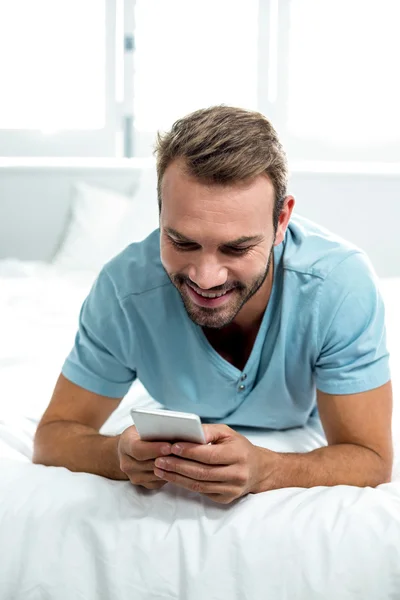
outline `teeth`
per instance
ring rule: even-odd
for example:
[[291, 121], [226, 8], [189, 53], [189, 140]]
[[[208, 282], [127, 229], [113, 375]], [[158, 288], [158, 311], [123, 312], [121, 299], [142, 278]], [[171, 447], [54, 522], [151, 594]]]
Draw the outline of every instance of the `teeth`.
[[[212, 294], [202, 293], [196, 290], [193, 290], [199, 295], [205, 298], [212, 299], [220, 297], [226, 294], [228, 292], [219, 293], [221, 294]], [[194, 289], [193, 287], [192, 289]]]
[[203, 297], [208, 298], [217, 298], [222, 296], [225, 295], [225, 292], [220, 294], [207, 294], [196, 292]]

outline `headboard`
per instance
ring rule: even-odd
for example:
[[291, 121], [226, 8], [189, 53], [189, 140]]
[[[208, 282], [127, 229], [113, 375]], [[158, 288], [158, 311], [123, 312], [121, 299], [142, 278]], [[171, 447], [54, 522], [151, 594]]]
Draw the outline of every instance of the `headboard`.
[[[71, 187], [76, 180], [83, 180], [96, 185], [127, 193], [133, 193], [138, 183], [140, 169], [154, 163], [154, 159], [22, 159], [0, 159], [0, 258], [15, 257], [25, 260], [51, 260], [66, 226], [71, 199]], [[400, 276], [400, 270], [400, 172], [378, 173], [311, 172], [306, 169], [292, 169], [288, 190], [296, 199], [296, 211], [308, 218], [317, 222], [366, 250], [379, 276]]]

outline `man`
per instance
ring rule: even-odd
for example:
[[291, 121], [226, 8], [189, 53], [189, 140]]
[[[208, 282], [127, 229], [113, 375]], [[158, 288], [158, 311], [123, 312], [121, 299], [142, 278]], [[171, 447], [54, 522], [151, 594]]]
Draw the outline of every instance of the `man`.
[[[82, 307], [75, 345], [65, 362], [50, 403], [37, 429], [33, 462], [99, 474], [114, 479], [129, 479], [133, 484], [156, 490], [169, 482], [199, 492], [221, 503], [228, 503], [242, 495], [291, 486], [305, 487], [342, 484], [371, 487], [391, 480], [392, 462], [391, 418], [392, 396], [385, 336], [384, 309], [369, 262], [361, 251], [301, 217], [292, 217], [295, 199], [287, 193], [287, 159], [273, 126], [260, 113], [220, 106], [198, 111], [176, 122], [169, 133], [158, 137], [156, 146], [161, 227], [140, 243], [130, 245], [103, 268]], [[151, 396], [170, 409], [197, 413], [202, 419], [208, 445], [141, 442], [133, 425], [114, 438], [97, 433], [137, 376]], [[255, 446], [232, 428], [239, 425], [278, 429], [303, 426], [313, 414], [319, 414], [329, 445], [305, 454], [275, 452]]]

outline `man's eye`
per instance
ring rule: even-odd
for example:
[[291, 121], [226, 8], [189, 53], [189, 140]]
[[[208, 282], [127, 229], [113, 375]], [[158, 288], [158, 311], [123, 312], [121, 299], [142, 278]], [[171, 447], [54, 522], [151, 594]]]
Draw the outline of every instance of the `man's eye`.
[[174, 247], [179, 250], [184, 251], [189, 251], [194, 250], [196, 249], [196, 245], [192, 243], [184, 242], [179, 242], [172, 239], [170, 239], [171, 242]]
[[[188, 242], [181, 242], [174, 240], [170, 237], [170, 242], [175, 248], [180, 251], [196, 251], [199, 247], [197, 244]], [[246, 254], [251, 248], [251, 246], [242, 248], [240, 247], [228, 247], [228, 246], [221, 249], [224, 253], [233, 255], [237, 256]]]
[[250, 250], [251, 247], [240, 248], [238, 247], [227, 247], [227, 248], [223, 250], [227, 253], [229, 253], [235, 255], [242, 255], [246, 253]]

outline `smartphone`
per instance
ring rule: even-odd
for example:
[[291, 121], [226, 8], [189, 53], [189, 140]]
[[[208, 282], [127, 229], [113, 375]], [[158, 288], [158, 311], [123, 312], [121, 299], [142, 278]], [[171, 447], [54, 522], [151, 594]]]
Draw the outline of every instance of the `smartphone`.
[[191, 413], [162, 410], [131, 409], [130, 413], [141, 439], [145, 441], [167, 441], [171, 443], [180, 441], [184, 441], [202, 444], [206, 444], [206, 441], [199, 416]]

